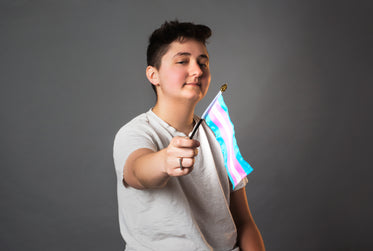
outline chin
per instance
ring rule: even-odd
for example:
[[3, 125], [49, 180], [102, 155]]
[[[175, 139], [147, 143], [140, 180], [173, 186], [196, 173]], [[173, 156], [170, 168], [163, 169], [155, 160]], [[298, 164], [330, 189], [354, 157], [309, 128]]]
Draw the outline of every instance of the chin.
[[203, 97], [203, 96], [200, 92], [199, 94], [187, 95], [184, 97], [188, 100], [197, 102], [200, 101]]

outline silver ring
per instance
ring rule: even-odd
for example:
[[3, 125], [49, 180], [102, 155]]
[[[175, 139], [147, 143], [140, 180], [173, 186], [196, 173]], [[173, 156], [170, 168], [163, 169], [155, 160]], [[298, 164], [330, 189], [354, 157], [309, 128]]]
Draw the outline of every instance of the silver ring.
[[179, 158], [180, 169], [183, 170], [184, 166], [183, 168], [182, 163], [183, 157], [179, 157]]

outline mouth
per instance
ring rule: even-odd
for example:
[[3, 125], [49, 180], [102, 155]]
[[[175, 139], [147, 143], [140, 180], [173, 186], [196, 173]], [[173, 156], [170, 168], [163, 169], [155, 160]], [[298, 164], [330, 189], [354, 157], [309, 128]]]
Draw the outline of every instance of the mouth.
[[200, 87], [201, 85], [201, 83], [195, 82], [191, 83], [186, 83], [183, 85], [192, 86], [196, 86]]

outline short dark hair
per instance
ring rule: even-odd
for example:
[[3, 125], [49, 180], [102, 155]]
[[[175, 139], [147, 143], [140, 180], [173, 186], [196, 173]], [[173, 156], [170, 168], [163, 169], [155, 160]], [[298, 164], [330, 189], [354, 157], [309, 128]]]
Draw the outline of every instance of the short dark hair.
[[[205, 45], [207, 40], [211, 35], [211, 30], [208, 26], [199, 24], [195, 24], [190, 22], [180, 22], [177, 20], [173, 21], [167, 21], [159, 28], [154, 31], [149, 38], [149, 43], [147, 49], [147, 65], [155, 67], [157, 69], [159, 69], [161, 65], [161, 59], [167, 52], [171, 43], [175, 41], [179, 41], [181, 42], [185, 39], [193, 39], [199, 42], [201, 42]], [[154, 85], [152, 85], [154, 91], [156, 92], [156, 89]]]

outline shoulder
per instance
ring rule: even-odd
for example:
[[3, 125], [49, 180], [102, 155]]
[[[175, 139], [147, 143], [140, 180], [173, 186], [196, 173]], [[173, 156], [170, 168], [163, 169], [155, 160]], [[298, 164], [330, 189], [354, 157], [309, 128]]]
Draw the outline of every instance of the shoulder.
[[122, 127], [119, 131], [132, 128], [132, 127], [137, 126], [142, 126], [148, 124], [149, 124], [149, 119], [147, 115], [147, 113], [142, 113], [131, 120], [124, 125]]
[[155, 116], [151, 110], [148, 111], [137, 116], [120, 128], [116, 134], [114, 140], [114, 148], [119, 145], [130, 145], [147, 147], [148, 149], [151, 145], [153, 147], [150, 149], [157, 148], [163, 148], [163, 144], [167, 135], [167, 134], [161, 120]]
[[121, 127], [116, 134], [115, 139], [122, 136], [134, 134], [142, 134], [147, 132], [145, 131], [151, 130], [151, 126], [149, 120], [149, 116], [148, 118], [147, 113], [142, 113], [131, 120]]
[[152, 127], [151, 122], [147, 115], [147, 113], [143, 113], [134, 118], [130, 121], [121, 127], [116, 134], [114, 139], [113, 150], [113, 155], [116, 167], [121, 170], [129, 154], [136, 150], [140, 148], [148, 148], [154, 151], [157, 151], [157, 146], [156, 141], [154, 137], [155, 131]]

